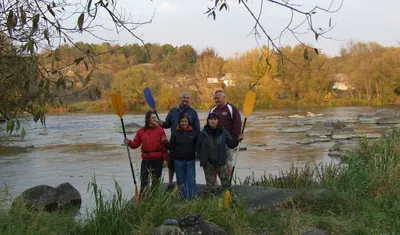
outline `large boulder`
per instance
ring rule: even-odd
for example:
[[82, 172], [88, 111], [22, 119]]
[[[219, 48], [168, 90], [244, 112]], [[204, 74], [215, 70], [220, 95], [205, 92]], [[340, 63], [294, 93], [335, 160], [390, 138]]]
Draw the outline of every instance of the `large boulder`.
[[396, 115], [395, 115], [383, 117], [377, 120], [377, 123], [380, 124], [400, 124], [400, 115], [398, 114]]
[[378, 120], [384, 117], [388, 117], [398, 115], [400, 114], [395, 110], [387, 109], [379, 109], [381, 110], [377, 110], [374, 114], [361, 114], [358, 116], [360, 123], [365, 123], [374, 124], [378, 123]]
[[336, 129], [332, 130], [332, 134], [331, 138], [334, 140], [345, 139], [350, 139], [355, 135], [355, 131], [354, 127], [343, 127], [345, 128]]
[[214, 223], [205, 221], [201, 219], [199, 215], [195, 214], [190, 214], [184, 218], [178, 219], [168, 219], [164, 221], [162, 225], [152, 230], [152, 235], [170, 235], [175, 234], [196, 235], [200, 234], [215, 235], [227, 235], [224, 229]]
[[24, 191], [21, 195], [14, 199], [13, 204], [14, 208], [16, 206], [24, 205], [28, 208], [38, 210], [42, 210], [50, 212], [63, 209], [74, 209], [79, 210], [81, 206], [82, 199], [80, 194], [78, 190], [73, 187], [70, 183], [66, 182], [57, 186], [56, 188], [46, 185], [39, 185], [28, 189]]

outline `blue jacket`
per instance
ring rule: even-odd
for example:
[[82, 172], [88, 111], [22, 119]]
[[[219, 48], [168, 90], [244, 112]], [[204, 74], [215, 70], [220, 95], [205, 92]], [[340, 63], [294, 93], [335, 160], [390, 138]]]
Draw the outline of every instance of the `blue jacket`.
[[198, 116], [197, 111], [194, 109], [189, 105], [189, 106], [185, 108], [180, 105], [178, 105], [178, 106], [171, 109], [168, 114], [162, 126], [165, 129], [171, 128], [171, 136], [174, 136], [176, 133], [177, 127], [179, 124], [179, 113], [183, 112], [187, 115], [189, 119], [189, 123], [196, 132], [199, 133], [200, 131], [200, 122]]

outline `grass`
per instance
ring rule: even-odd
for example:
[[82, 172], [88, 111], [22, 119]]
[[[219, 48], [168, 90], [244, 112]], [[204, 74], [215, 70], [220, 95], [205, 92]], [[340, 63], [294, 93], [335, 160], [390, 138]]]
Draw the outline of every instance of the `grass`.
[[[348, 154], [346, 162], [337, 165], [307, 162], [299, 166], [294, 165], [286, 172], [281, 171], [278, 176], [266, 175], [259, 179], [252, 177], [245, 179], [242, 184], [270, 187], [297, 189], [299, 193], [290, 200], [283, 203], [266, 211], [247, 212], [242, 206], [244, 202], [234, 201], [231, 207], [227, 209], [222, 206], [222, 198], [218, 197], [199, 198], [193, 201], [184, 202], [175, 194], [165, 192], [160, 186], [151, 194], [144, 195], [141, 206], [137, 207], [134, 203], [123, 200], [120, 186], [116, 182], [114, 193], [109, 197], [100, 189], [94, 181], [89, 184], [88, 190], [92, 191], [96, 206], [92, 212], [88, 212], [85, 220], [74, 220], [72, 215], [65, 212], [58, 212], [50, 214], [42, 212], [33, 212], [22, 208], [9, 210], [3, 199], [0, 216], [0, 234], [151, 234], [152, 229], [162, 224], [163, 220], [170, 218], [181, 218], [190, 213], [199, 213], [202, 219], [216, 223], [225, 229], [228, 234], [262, 234], [266, 232], [270, 234], [300, 234], [313, 229], [318, 229], [324, 231], [328, 234], [400, 234], [400, 133], [395, 131], [380, 141], [372, 143], [365, 140], [360, 141], [359, 148]], [[315, 189], [326, 189], [325, 193], [320, 196], [308, 193]]]

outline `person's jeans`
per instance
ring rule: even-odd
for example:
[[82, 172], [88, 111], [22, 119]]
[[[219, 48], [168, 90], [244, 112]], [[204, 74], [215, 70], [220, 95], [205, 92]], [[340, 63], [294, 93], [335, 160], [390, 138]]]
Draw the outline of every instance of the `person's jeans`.
[[180, 189], [180, 192], [184, 199], [194, 199], [196, 195], [197, 187], [196, 185], [195, 160], [174, 160], [174, 164], [177, 181], [177, 183]]

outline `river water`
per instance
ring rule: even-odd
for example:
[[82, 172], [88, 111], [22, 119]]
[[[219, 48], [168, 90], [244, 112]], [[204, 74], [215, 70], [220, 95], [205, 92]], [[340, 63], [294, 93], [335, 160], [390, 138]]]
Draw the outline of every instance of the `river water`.
[[[50, 115], [46, 118], [48, 135], [38, 135], [45, 127], [26, 120], [22, 125], [26, 128], [28, 133], [23, 144], [32, 144], [36, 147], [29, 151], [13, 155], [0, 156], [0, 189], [7, 188], [11, 196], [16, 196], [28, 188], [42, 184], [46, 184], [54, 187], [64, 182], [70, 182], [81, 194], [83, 202], [83, 210], [93, 207], [94, 201], [87, 190], [87, 186], [95, 173], [97, 184], [106, 191], [114, 189], [114, 180], [118, 182], [122, 188], [124, 198], [130, 198], [135, 193], [126, 148], [121, 145], [123, 138], [119, 117], [114, 114], [99, 114], [74, 113], [72, 114]], [[311, 118], [310, 121], [347, 120], [356, 118], [358, 114], [374, 113], [378, 107], [336, 107], [332, 108], [317, 108], [273, 109], [253, 112], [247, 122], [243, 144], [248, 149], [240, 152], [235, 172], [239, 178], [243, 179], [247, 176], [254, 174], [256, 179], [265, 174], [278, 174], [279, 170], [287, 170], [293, 162], [300, 163], [310, 159], [319, 162], [338, 162], [330, 157], [326, 154], [335, 141], [306, 145], [300, 145], [295, 143], [306, 138], [305, 133], [281, 133], [279, 129], [291, 126], [300, 119], [287, 117], [291, 115], [306, 115], [307, 111], [317, 114], [323, 114], [323, 116]], [[368, 124], [348, 124], [355, 127], [357, 133], [385, 133], [388, 127]], [[144, 121], [144, 114], [126, 114], [124, 118], [125, 124], [133, 122], [143, 125]], [[138, 178], [140, 163], [140, 150], [131, 150], [131, 154], [135, 172]], [[197, 183], [204, 183], [204, 173], [197, 162]], [[205, 125], [206, 111], [200, 111], [201, 125]], [[167, 182], [167, 170], [163, 169], [164, 182]], [[164, 119], [167, 113], [159, 113], [160, 118]], [[133, 138], [135, 134], [128, 134], [128, 138]]]

